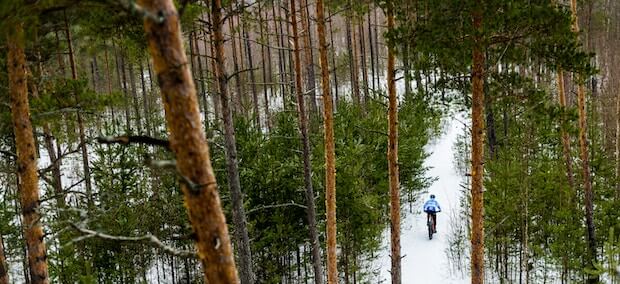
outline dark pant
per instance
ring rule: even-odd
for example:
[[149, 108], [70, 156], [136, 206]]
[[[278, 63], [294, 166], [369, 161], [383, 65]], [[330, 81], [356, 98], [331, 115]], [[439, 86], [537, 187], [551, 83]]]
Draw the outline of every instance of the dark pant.
[[427, 211], [427, 223], [430, 219], [428, 218], [432, 218], [433, 220], [433, 231], [437, 231], [436, 230], [437, 221], [436, 212], [433, 212]]

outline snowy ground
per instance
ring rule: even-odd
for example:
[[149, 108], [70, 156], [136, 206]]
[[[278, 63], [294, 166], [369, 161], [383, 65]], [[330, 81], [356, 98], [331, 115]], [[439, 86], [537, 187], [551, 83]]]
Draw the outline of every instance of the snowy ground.
[[[428, 150], [432, 153], [425, 163], [430, 169], [427, 176], [438, 178], [430, 187], [428, 194], [423, 195], [421, 199], [414, 206], [414, 214], [407, 214], [401, 225], [402, 284], [419, 283], [431, 284], [436, 283], [455, 284], [471, 282], [467, 273], [450, 273], [449, 263], [446, 254], [446, 250], [449, 246], [448, 237], [450, 221], [448, 217], [458, 210], [460, 193], [459, 188], [459, 177], [453, 168], [453, 146], [458, 133], [463, 131], [462, 124], [452, 118], [448, 123], [443, 135], [433, 144], [428, 146]], [[422, 204], [431, 193], [436, 195], [442, 209], [437, 218], [437, 229], [438, 233], [434, 235], [432, 240], [428, 239], [426, 223], [426, 216], [421, 210]], [[390, 283], [389, 228], [384, 233], [383, 249], [380, 253], [377, 263], [380, 267], [379, 283]]]

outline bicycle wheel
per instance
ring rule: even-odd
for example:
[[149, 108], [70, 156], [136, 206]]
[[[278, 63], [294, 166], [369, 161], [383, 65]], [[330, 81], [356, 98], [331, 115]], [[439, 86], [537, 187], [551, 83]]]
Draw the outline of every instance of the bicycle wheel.
[[434, 232], [433, 228], [434, 226], [433, 222], [433, 218], [429, 218], [428, 223], [427, 221], [428, 232], [429, 240], [432, 240], [432, 236]]

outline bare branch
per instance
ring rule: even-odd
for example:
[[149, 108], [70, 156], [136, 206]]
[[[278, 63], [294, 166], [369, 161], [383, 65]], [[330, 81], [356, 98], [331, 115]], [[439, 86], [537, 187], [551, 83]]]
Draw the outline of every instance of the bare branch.
[[170, 144], [168, 140], [161, 139], [155, 138], [148, 136], [119, 136], [115, 137], [107, 136], [97, 137], [97, 142], [104, 144], [120, 144], [124, 145], [131, 144], [143, 144], [155, 146], [159, 146], [163, 147], [167, 150], [170, 150]]
[[164, 252], [171, 255], [180, 257], [189, 258], [198, 258], [198, 254], [194, 251], [190, 251], [178, 250], [172, 247], [166, 245], [160, 240], [156, 237], [150, 234], [145, 235], [136, 237], [120, 236], [109, 235], [101, 232], [95, 231], [89, 229], [83, 228], [75, 224], [70, 224], [74, 229], [83, 234], [82, 236], [75, 238], [68, 243], [63, 246], [65, 246], [85, 240], [91, 238], [97, 238], [107, 240], [122, 242], [139, 242], [146, 243], [156, 248], [160, 249]]
[[247, 211], [246, 210], [246, 214], [249, 214], [258, 211], [266, 209], [277, 208], [284, 207], [293, 206], [305, 209], [307, 209], [307, 206], [295, 203], [296, 202], [291, 201], [291, 203], [278, 204], [270, 205], [266, 205], [254, 208]]

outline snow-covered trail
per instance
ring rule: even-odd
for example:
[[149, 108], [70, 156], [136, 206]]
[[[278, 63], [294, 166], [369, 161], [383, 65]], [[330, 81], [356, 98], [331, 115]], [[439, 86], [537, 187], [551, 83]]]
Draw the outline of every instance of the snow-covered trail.
[[[413, 205], [414, 210], [413, 214], [408, 214], [402, 222], [401, 228], [402, 284], [429, 283], [448, 283], [457, 284], [470, 282], [469, 278], [462, 278], [462, 273], [450, 274], [449, 265], [445, 250], [449, 247], [448, 237], [450, 225], [450, 220], [449, 216], [459, 210], [459, 198], [461, 194], [459, 188], [460, 179], [453, 167], [453, 146], [459, 133], [463, 131], [462, 124], [455, 119], [448, 119], [446, 128], [442, 136], [427, 148], [432, 154], [424, 163], [430, 168], [427, 176], [438, 178], [429, 189], [428, 194], [424, 194], [420, 200]], [[428, 239], [426, 223], [426, 215], [422, 210], [422, 205], [431, 193], [436, 195], [442, 209], [437, 218], [437, 231], [432, 240]], [[390, 241], [389, 228], [384, 232], [383, 249], [380, 253], [378, 261], [380, 265], [380, 283], [390, 283], [390, 258], [389, 253]]]

